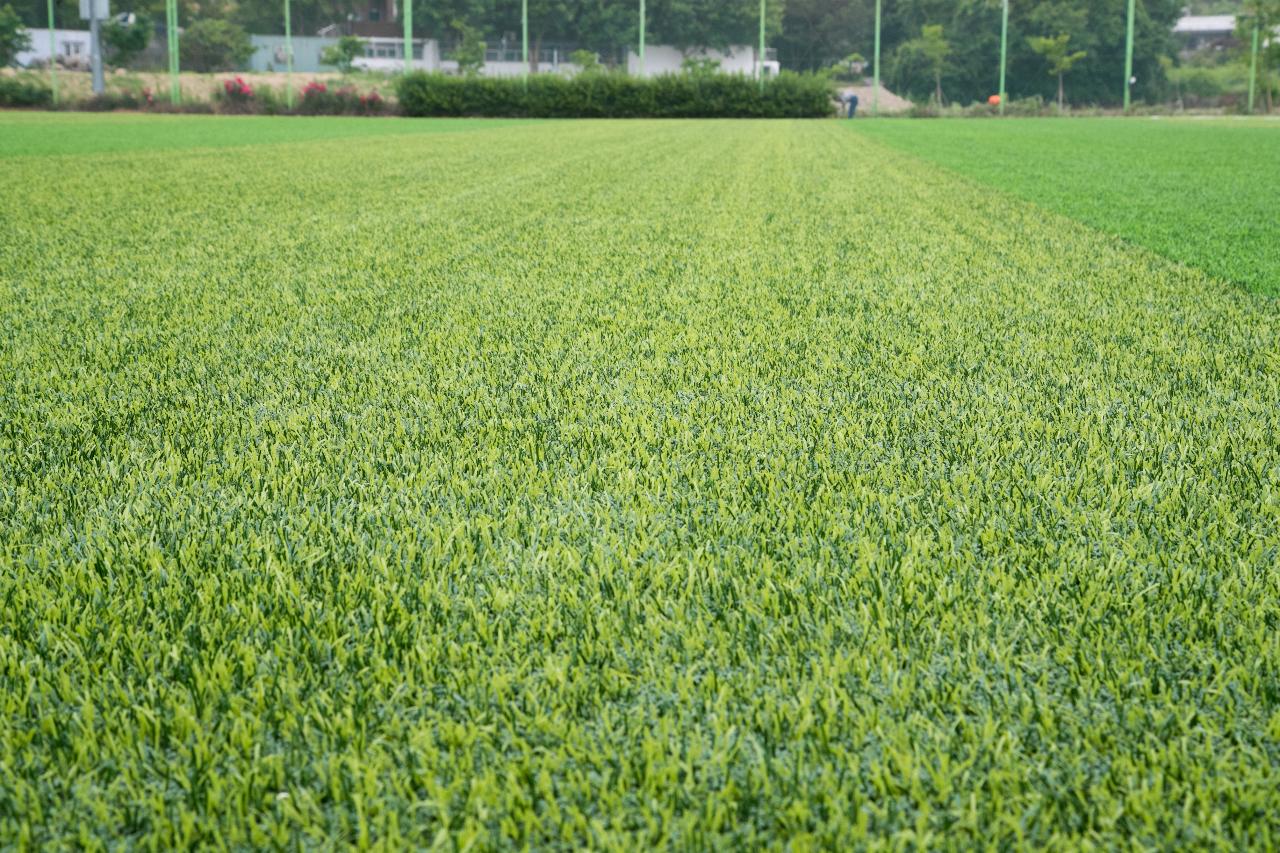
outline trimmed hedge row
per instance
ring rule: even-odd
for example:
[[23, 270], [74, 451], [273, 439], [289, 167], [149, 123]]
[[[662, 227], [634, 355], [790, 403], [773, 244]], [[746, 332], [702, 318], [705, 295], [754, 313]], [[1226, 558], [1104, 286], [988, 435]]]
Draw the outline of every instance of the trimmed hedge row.
[[[821, 77], [784, 72], [761, 87], [757, 80], [741, 75], [719, 74], [668, 75], [645, 79], [605, 73], [583, 74], [571, 78], [538, 74], [525, 79], [463, 77], [417, 72], [397, 78], [395, 85], [401, 114], [408, 116], [470, 116], [560, 118], [805, 118], [830, 116], [833, 102], [827, 82]], [[62, 107], [87, 110], [142, 109], [161, 111], [283, 114], [289, 112], [280, 97], [269, 89], [254, 90], [237, 77], [215, 93], [213, 102], [189, 102], [175, 108], [144, 94], [109, 92]], [[323, 84], [312, 83], [301, 94], [292, 112], [307, 114], [379, 114], [390, 110], [376, 93], [361, 95], [349, 87], [330, 92]], [[29, 79], [0, 77], [0, 107], [53, 107], [50, 88], [42, 82]]]
[[415, 72], [398, 78], [395, 85], [401, 112], [408, 117], [463, 116], [553, 118], [807, 118], [826, 117], [832, 113], [832, 96], [825, 78], [784, 72], [768, 81], [762, 90], [757, 80], [742, 75], [720, 74], [687, 74], [640, 78], [608, 73], [591, 73], [568, 77], [546, 74], [520, 78], [459, 77], [435, 73]]
[[49, 87], [33, 81], [19, 77], [0, 76], [0, 107], [45, 107], [52, 104], [52, 92]]

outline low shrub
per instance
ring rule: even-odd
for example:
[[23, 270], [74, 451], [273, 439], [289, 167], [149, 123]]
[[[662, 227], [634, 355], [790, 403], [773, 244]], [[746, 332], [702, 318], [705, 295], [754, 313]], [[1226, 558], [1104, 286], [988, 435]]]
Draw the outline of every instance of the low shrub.
[[146, 99], [130, 91], [108, 91], [103, 93], [92, 95], [79, 101], [76, 108], [91, 112], [105, 112], [117, 110], [136, 110], [148, 105]]
[[217, 112], [224, 114], [274, 114], [284, 111], [278, 98], [270, 88], [265, 86], [255, 87], [240, 76], [223, 80], [222, 85], [213, 92], [212, 103]]
[[380, 114], [385, 111], [385, 102], [376, 89], [361, 94], [354, 86], [345, 86], [332, 90], [323, 82], [311, 81], [301, 91], [301, 96], [295, 108], [296, 112], [306, 115], [371, 115]]
[[[932, 102], [918, 102], [906, 111], [905, 115], [913, 118], [978, 118], [1003, 116], [1008, 117], [1029, 117], [1058, 115], [1055, 104], [1046, 104], [1042, 96], [1035, 95], [1026, 98], [1006, 100], [1002, 114], [999, 105], [988, 102], [976, 101], [968, 105], [953, 103], [940, 107]], [[1070, 107], [1070, 113], [1074, 115], [1082, 114], [1094, 108], [1084, 106]]]
[[52, 104], [52, 92], [47, 84], [25, 75], [16, 76], [0, 76], [0, 107], [46, 107]]
[[475, 116], [557, 118], [798, 118], [830, 116], [833, 108], [828, 82], [820, 76], [784, 72], [761, 87], [758, 81], [747, 76], [715, 73], [667, 75], [642, 79], [618, 74], [584, 74], [569, 78], [549, 74], [520, 78], [483, 78], [416, 72], [398, 78], [395, 85], [402, 113], [409, 116]]
[[244, 77], [223, 80], [223, 90], [218, 95], [218, 101], [224, 113], [256, 113], [258, 104], [253, 99], [253, 87], [244, 82]]
[[299, 90], [291, 107], [279, 91], [263, 86], [254, 87], [240, 77], [224, 80], [222, 87], [214, 92], [214, 101], [220, 113], [278, 115], [288, 114], [309, 115], [379, 115], [387, 112], [386, 101], [376, 89], [361, 93], [353, 85], [334, 89], [322, 81], [311, 81]]

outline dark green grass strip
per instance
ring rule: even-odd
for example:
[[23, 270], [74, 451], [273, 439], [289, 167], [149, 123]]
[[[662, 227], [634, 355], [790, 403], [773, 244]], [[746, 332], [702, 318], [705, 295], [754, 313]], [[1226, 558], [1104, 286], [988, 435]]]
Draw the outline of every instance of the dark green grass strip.
[[[377, 147], [379, 137], [448, 133], [502, 127], [526, 122], [496, 119], [382, 119], [351, 117], [317, 117], [215, 116], [118, 114], [102, 115], [11, 112], [0, 114], [0, 158], [39, 155], [77, 155], [152, 150], [175, 150], [321, 141], [331, 139], [369, 139], [368, 146]], [[359, 168], [360, 161], [374, 155], [369, 148], [352, 147], [352, 168]]]
[[857, 132], [1151, 249], [1164, 256], [1265, 294], [1280, 295], [1280, 203], [1275, 176], [1280, 175], [1280, 121], [1215, 120], [1032, 119], [1001, 121], [939, 121], [893, 120], [846, 123]]

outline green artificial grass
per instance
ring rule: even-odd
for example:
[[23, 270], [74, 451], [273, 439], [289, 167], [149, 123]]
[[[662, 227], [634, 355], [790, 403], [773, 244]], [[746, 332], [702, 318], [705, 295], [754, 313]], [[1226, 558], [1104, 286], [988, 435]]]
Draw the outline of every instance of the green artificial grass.
[[[213, 150], [155, 150], [171, 120], [136, 120], [136, 152], [9, 158], [0, 165], [0, 636], [0, 846], [587, 848], [1276, 847], [1280, 835], [1280, 305], [870, 142], [831, 122], [569, 122]], [[322, 136], [325, 118], [296, 124]]]
[[1164, 256], [1272, 296], [1280, 295], [1280, 223], [1276, 176], [1280, 174], [1280, 121], [1258, 120], [1097, 119], [1023, 119], [1000, 121], [932, 121], [890, 120], [845, 123], [862, 134], [1152, 250]]

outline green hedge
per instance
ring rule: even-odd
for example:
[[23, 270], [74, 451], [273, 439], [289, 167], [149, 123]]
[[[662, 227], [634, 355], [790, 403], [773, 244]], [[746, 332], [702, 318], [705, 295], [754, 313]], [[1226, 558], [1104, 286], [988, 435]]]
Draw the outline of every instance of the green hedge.
[[47, 85], [24, 76], [0, 76], [0, 107], [46, 107], [52, 103], [52, 91]]
[[789, 118], [826, 117], [832, 113], [832, 96], [825, 78], [784, 72], [761, 87], [758, 81], [742, 75], [718, 74], [687, 74], [640, 78], [610, 73], [587, 73], [568, 78], [548, 73], [521, 78], [464, 77], [414, 72], [399, 78], [395, 86], [401, 110], [407, 116], [470, 116], [558, 118]]

